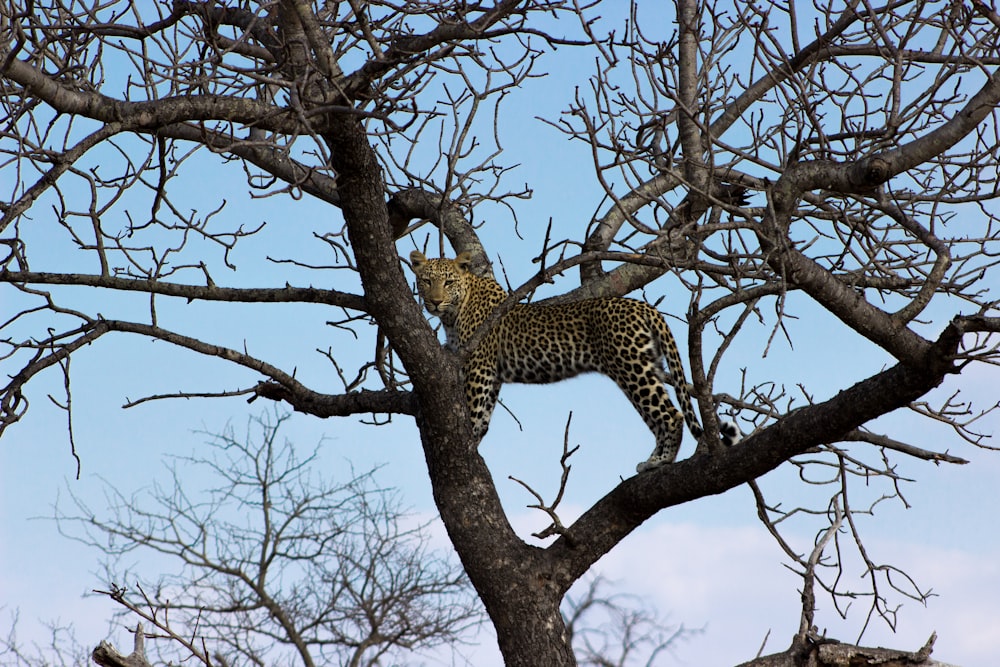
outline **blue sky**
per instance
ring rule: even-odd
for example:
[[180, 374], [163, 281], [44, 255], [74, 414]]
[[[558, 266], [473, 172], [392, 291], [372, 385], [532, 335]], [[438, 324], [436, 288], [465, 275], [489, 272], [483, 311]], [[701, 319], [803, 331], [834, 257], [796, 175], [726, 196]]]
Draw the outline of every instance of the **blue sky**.
[[[83, 593], [104, 585], [97, 575], [99, 555], [59, 535], [51, 517], [53, 503], [69, 491], [99, 506], [105, 479], [127, 495], [165, 479], [164, 456], [202, 451], [205, 438], [196, 431], [220, 431], [230, 422], [239, 428], [263, 407], [237, 399], [156, 401], [123, 411], [125, 401], [162, 392], [236, 389], [257, 381], [255, 374], [142, 338], [111, 334], [73, 356], [73, 426], [83, 471], [78, 481], [66, 433], [66, 417], [46, 396], [61, 397], [62, 376], [52, 370], [30, 383], [30, 412], [0, 442], [0, 615], [20, 608], [20, 636], [46, 640], [40, 621], [72, 622], [82, 643], [92, 645], [104, 638], [113, 603]], [[970, 667], [988, 664], [1000, 651], [1000, 607], [988, 591], [1000, 591], [998, 519], [1000, 456], [966, 445], [944, 427], [903, 412], [880, 419], [877, 427], [913, 444], [966, 457], [972, 462], [959, 468], [896, 457], [903, 475], [916, 481], [903, 487], [911, 509], [891, 501], [860, 521], [873, 559], [897, 565], [937, 594], [926, 607], [906, 601], [895, 634], [876, 621], [863, 642], [916, 650], [935, 629], [939, 635], [935, 657]], [[798, 626], [798, 580], [785, 569], [781, 552], [757, 520], [749, 489], [745, 487], [659, 513], [597, 565], [623, 591], [645, 595], [674, 621], [706, 630], [675, 650], [677, 664], [723, 665], [750, 659], [769, 631], [768, 651], [783, 650]], [[549, 498], [555, 492], [564, 425], [572, 410], [571, 442], [579, 445], [562, 516], [565, 522], [604, 494], [651, 452], [652, 437], [620, 393], [605, 377], [586, 377], [551, 386], [505, 388], [500, 396], [521, 425], [499, 408], [482, 447], [513, 523], [525, 537], [547, 524], [543, 516], [524, 507], [534, 501], [507, 476], [523, 479]], [[579, 239], [583, 224], [608, 206], [591, 172], [589, 149], [535, 118], [559, 114], [592, 68], [560, 64], [552, 77], [527, 83], [518, 93], [531, 104], [504, 103], [503, 162], [520, 166], [505, 178], [511, 190], [529, 184], [534, 198], [516, 203], [519, 241], [509, 215], [498, 208], [476, 211], [486, 248], [516, 284], [530, 276], [550, 218], [557, 232]], [[224, 226], [267, 224], [263, 233], [242, 245], [233, 257], [237, 272], [213, 272], [217, 284], [279, 286], [285, 283], [355, 289], [347, 272], [309, 271], [266, 261], [267, 256], [323, 263], [330, 248], [312, 235], [340, 226], [335, 210], [307, 198], [249, 199], [239, 166], [199, 154], [173, 188], [192, 209], [209, 210], [228, 201], [217, 221]], [[336, 393], [339, 382], [319, 350], [331, 347], [346, 359], [366, 359], [372, 345], [325, 325], [338, 316], [322, 306], [191, 304], [158, 300], [161, 325], [250, 352], [296, 374], [313, 389]], [[769, 327], [749, 327], [721, 372], [717, 389], [737, 394], [743, 368], [754, 382], [804, 383], [818, 400], [880, 370], [891, 360], [806, 301], [792, 297], [791, 346], [779, 338], [766, 353]], [[380, 482], [400, 488], [407, 503], [425, 516], [434, 512], [422, 455], [413, 421], [402, 416], [377, 429], [355, 418], [324, 421], [295, 414], [284, 433], [306, 450], [324, 438], [319, 463], [333, 471], [382, 465]], [[50, 242], [56, 226], [46, 200], [36, 205], [27, 234], [46, 241], [32, 253], [32, 270], [94, 270], [85, 254]], [[149, 302], [140, 296], [67, 288], [55, 291], [69, 303], [111, 316], [142, 318]], [[958, 388], [980, 409], [996, 403], [997, 369], [972, 367], [931, 394], [939, 402]], [[861, 601], [844, 622], [822, 597], [817, 624], [839, 639], [854, 641], [866, 615]], [[793, 472], [785, 467], [760, 481], [769, 496], [793, 503], [805, 492]], [[650, 300], [666, 295], [660, 309], [682, 316], [688, 294], [668, 275], [645, 290]], [[489, 636], [469, 653], [477, 665], [501, 664]], [[805, 551], [821, 524], [805, 522], [790, 532], [797, 547]], [[944, 302], [932, 312], [937, 331], [960, 306]], [[545, 293], [574, 288], [576, 274], [567, 274]], [[996, 412], [982, 421], [980, 431], [996, 433], [1000, 420]], [[110, 637], [119, 646], [131, 645], [119, 627]], [[5, 288], [0, 299], [5, 311], [17, 301]], [[404, 257], [414, 245], [405, 238], [397, 246]], [[148, 206], [139, 199], [126, 205], [137, 212]], [[684, 326], [672, 326], [683, 347]], [[688, 435], [681, 457], [691, 454]]]
[[[254, 381], [253, 375], [157, 342], [119, 335], [83, 349], [72, 361], [75, 440], [82, 462], [82, 479], [76, 480], [62, 413], [45, 396], [60, 396], [62, 377], [52, 371], [32, 383], [29, 416], [9, 431], [0, 450], [0, 527], [0, 568], [5, 611], [20, 608], [22, 637], [40, 631], [37, 620], [57, 619], [75, 625], [84, 644], [100, 640], [114, 606], [104, 599], [79, 596], [103, 583], [97, 578], [97, 554], [62, 538], [50, 520], [53, 502], [70, 491], [99, 505], [105, 478], [126, 494], [164, 479], [164, 455], [196, 453], [206, 440], [197, 430], [220, 431], [229, 421], [238, 427], [261, 408], [238, 399], [160, 401], [122, 410], [125, 400], [160, 392], [237, 388]], [[1000, 590], [996, 520], [988, 508], [996, 504], [1000, 457], [965, 446], [946, 430], [901, 413], [884, 418], [887, 428], [923, 447], [948, 450], [973, 461], [967, 467], [939, 466], [897, 457], [906, 476], [918, 480], [905, 489], [912, 510], [891, 503], [861, 522], [876, 559], [895, 563], [938, 594], [926, 608], [907, 601], [895, 637], [877, 622], [864, 640], [874, 644], [918, 648], [935, 628], [940, 636], [936, 656], [959, 665], [984, 665], [1000, 648], [1000, 640], [984, 630], [1000, 622], [1000, 611], [984, 590]], [[726, 664], [750, 657], [770, 629], [770, 650], [782, 648], [797, 626], [796, 580], [782, 565], [782, 554], [757, 521], [746, 487], [660, 513], [597, 565], [624, 590], [647, 595], [672, 619], [706, 631], [677, 648], [678, 664]], [[620, 476], [628, 476], [653, 446], [651, 436], [617, 389], [606, 379], [595, 375], [552, 386], [506, 387], [501, 397], [523, 426], [499, 409], [482, 448], [513, 519], [525, 537], [544, 526], [544, 517], [524, 509], [533, 500], [507, 477], [512, 474], [551, 498], [555, 488], [565, 418], [572, 411], [571, 441], [582, 446], [574, 458], [564, 521], [611, 489]], [[315, 349], [345, 343], [324, 324], [332, 315], [320, 306], [261, 306], [251, 309], [228, 305], [177, 303], [160, 309], [163, 324], [188, 332], [202, 331], [214, 341], [239, 347], [245, 338], [251, 351], [297, 373], [319, 390], [336, 391], [336, 381]], [[295, 415], [284, 433], [306, 448], [324, 438], [322, 462], [333, 470], [384, 464], [379, 481], [402, 489], [406, 502], [422, 513], [433, 513], [428, 481], [412, 472], [424, 468], [415, 428], [408, 418], [396, 418], [390, 426], [374, 428], [349, 419], [323, 421]], [[763, 357], [766, 332], [748, 338], [739, 361], [754, 376], [792, 384], [805, 380], [820, 399], [878, 370], [887, 360], [877, 354], [853, 355], [858, 341], [829, 336], [831, 321], [803, 318], [793, 325], [794, 350], [779, 342]], [[266, 202], [232, 208], [233, 219], [309, 221], [328, 214], [314, 202]], [[941, 399], [959, 385], [983, 408], [995, 399], [993, 369], [973, 367], [933, 393]], [[820, 620], [833, 636], [852, 640], [864, 620], [861, 610], [840, 622], [827, 601], [820, 600]], [[517, 261], [541, 232], [522, 223], [525, 243], [499, 246], [509, 273], [527, 277], [531, 268]], [[793, 474], [779, 470], [761, 482], [770, 493], [792, 499], [800, 490]], [[275, 284], [274, 269], [266, 267], [240, 283]], [[81, 299], [100, 299], [102, 309], [117, 305], [111, 295], [80, 290]], [[488, 639], [476, 662], [485, 665], [495, 651]], [[797, 533], [800, 548], [806, 548], [816, 525]], [[721, 383], [739, 381], [737, 368], [727, 368]], [[985, 432], [996, 432], [995, 415], [981, 425]], [[529, 219], [536, 202], [527, 202], [522, 216]], [[295, 232], [308, 245], [307, 225]], [[673, 326], [683, 343], [684, 327]], [[291, 225], [275, 224], [284, 235]], [[681, 455], [690, 455], [689, 439]]]

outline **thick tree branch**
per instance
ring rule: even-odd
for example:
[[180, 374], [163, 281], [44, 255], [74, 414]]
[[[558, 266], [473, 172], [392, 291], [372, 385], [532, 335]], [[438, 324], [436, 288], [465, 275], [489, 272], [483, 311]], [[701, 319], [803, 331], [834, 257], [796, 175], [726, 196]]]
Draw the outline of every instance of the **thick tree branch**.
[[365, 298], [359, 295], [310, 287], [302, 288], [287, 286], [283, 288], [231, 288], [214, 285], [191, 285], [104, 275], [14, 271], [0, 270], [0, 282], [36, 285], [69, 285], [106, 288], [121, 291], [129, 291], [184, 298], [190, 300], [253, 303], [310, 303], [330, 305], [365, 313]]
[[305, 165], [290, 157], [288, 151], [277, 147], [270, 141], [259, 142], [253, 139], [243, 140], [226, 133], [218, 132], [193, 124], [175, 123], [155, 129], [156, 136], [167, 137], [204, 145], [213, 151], [231, 154], [244, 159], [294, 187], [322, 200], [339, 207], [340, 199], [335, 180], [332, 176]]
[[957, 351], [962, 333], [969, 331], [991, 330], [997, 323], [986, 318], [955, 318], [917, 365], [898, 364], [841, 392], [829, 400], [795, 410], [736, 446], [713, 455], [703, 455], [627, 479], [580, 517], [548, 550], [553, 563], [561, 563], [556, 574], [566, 589], [606, 552], [657, 511], [702, 497], [721, 493], [774, 469], [790, 458], [820, 444], [836, 441], [844, 434], [872, 419], [907, 405], [940, 384], [946, 375], [955, 369], [952, 357]]
[[276, 382], [260, 382], [253, 389], [254, 398], [259, 397], [277, 401], [286, 401], [295, 411], [323, 418], [338, 417], [369, 413], [378, 414], [399, 414], [414, 415], [416, 411], [416, 402], [412, 392], [396, 391], [374, 391], [364, 390], [334, 395], [318, 393], [301, 386], [292, 387]]
[[324, 394], [311, 390], [291, 375], [270, 364], [248, 354], [164, 329], [153, 325], [117, 320], [99, 319], [81, 327], [76, 338], [66, 343], [41, 345], [35, 357], [15, 375], [2, 390], [3, 401], [0, 412], [0, 431], [19, 420], [24, 412], [23, 386], [32, 378], [47, 368], [62, 362], [82, 346], [93, 343], [102, 336], [111, 332], [119, 332], [143, 335], [208, 356], [220, 358], [260, 373], [271, 380], [258, 383], [253, 390], [240, 393], [252, 393], [254, 398], [260, 397], [289, 403], [295, 410], [323, 418], [367, 413], [388, 414], [414, 414], [416, 409], [412, 393], [399, 391], [357, 391], [336, 395]]
[[1000, 75], [994, 74], [981, 89], [954, 118], [927, 134], [899, 148], [846, 164], [824, 161], [801, 162], [789, 166], [775, 185], [770, 198], [773, 207], [763, 219], [758, 237], [764, 250], [768, 252], [768, 264], [791, 283], [801, 288], [849, 326], [907, 363], [919, 364], [930, 344], [906, 326], [906, 311], [897, 317], [874, 306], [860, 293], [836, 279], [832, 274], [795, 247], [788, 235], [792, 215], [803, 193], [818, 188], [843, 192], [861, 192], [883, 183], [890, 178], [943, 153], [975, 129], [1000, 100]]
[[342, 175], [338, 183], [344, 202], [343, 209], [366, 293], [367, 305], [409, 372], [417, 404], [416, 416], [437, 507], [451, 539], [498, 632], [501, 649], [510, 665], [527, 667], [538, 660], [532, 649], [539, 640], [519, 632], [520, 622], [517, 603], [512, 606], [511, 585], [530, 587], [522, 592], [544, 601], [547, 616], [546, 643], [562, 665], [573, 663], [571, 648], [562, 641], [562, 622], [557, 608], [564, 592], [548, 582], [538, 582], [540, 551], [523, 543], [509, 523], [486, 463], [470, 444], [475, 445], [456, 358], [442, 349], [410, 292], [392, 244], [393, 234], [383, 193], [381, 173], [363, 129], [352, 118], [333, 118], [335, 130], [327, 136], [337, 171]]
[[27, 92], [43, 101], [60, 114], [77, 115], [106, 123], [115, 123], [119, 132], [147, 130], [185, 121], [215, 121], [239, 123], [244, 126], [293, 134], [304, 130], [292, 110], [248, 98], [219, 95], [187, 95], [140, 102], [123, 101], [95, 92], [73, 89], [56, 81], [37, 69], [15, 58], [9, 61], [4, 77], [24, 87]]
[[844, 643], [831, 639], [815, 637], [804, 645], [794, 645], [785, 652], [761, 657], [741, 664], [737, 667], [798, 667], [803, 664], [812, 667], [842, 667], [846, 665], [853, 667], [953, 667], [947, 664], [930, 658], [933, 646], [936, 640], [936, 634], [932, 634], [925, 645], [914, 652], [876, 647], [864, 647]]
[[399, 238], [405, 234], [410, 221], [417, 218], [428, 220], [440, 229], [447, 238], [455, 254], [467, 252], [473, 253], [476, 270], [483, 270], [486, 265], [486, 252], [471, 226], [458, 207], [453, 203], [446, 200], [442, 195], [415, 188], [411, 188], [393, 194], [388, 203], [388, 214], [394, 237]]

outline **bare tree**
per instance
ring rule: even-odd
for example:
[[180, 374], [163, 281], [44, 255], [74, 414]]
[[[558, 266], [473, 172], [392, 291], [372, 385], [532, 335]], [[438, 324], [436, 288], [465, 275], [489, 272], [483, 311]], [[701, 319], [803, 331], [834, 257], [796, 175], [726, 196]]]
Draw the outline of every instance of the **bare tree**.
[[683, 624], [673, 625], [661, 620], [659, 612], [640, 597], [631, 595], [608, 593], [605, 591], [614, 584], [599, 576], [589, 581], [584, 592], [578, 596], [567, 596], [564, 606], [564, 614], [568, 631], [580, 664], [598, 667], [627, 667], [631, 665], [645, 665], [649, 667], [658, 664], [662, 654], [675, 648], [676, 643], [702, 631], [685, 628]]
[[[3, 430], [23, 418], [37, 375], [62, 372], [66, 390], [59, 404], [72, 417], [71, 358], [110, 333], [143, 336], [239, 367], [245, 384], [237, 391], [213, 385], [210, 373], [179, 395], [263, 397], [322, 418], [364, 414], [413, 416], [418, 426], [435, 500], [450, 538], [493, 623], [507, 665], [570, 665], [576, 662], [559, 606], [567, 591], [598, 559], [659, 511], [748, 483], [784, 464], [822, 473], [821, 500], [792, 510], [754, 485], [761, 520], [804, 577], [802, 624], [789, 649], [757, 664], [833, 664], [837, 651], [862, 651], [817, 635], [812, 622], [812, 591], [869, 599], [871, 617], [893, 621], [890, 591], [922, 597], [867, 553], [856, 520], [871, 504], [855, 502], [859, 481], [880, 483], [886, 497], [899, 497], [896, 457], [960, 464], [951, 446], [985, 446], [974, 422], [982, 411], [957, 394], [939, 406], [923, 398], [945, 378], [977, 364], [997, 364], [997, 187], [1000, 15], [980, 0], [929, 2], [718, 3], [676, 0], [671, 10], [635, 3], [621, 16], [617, 4], [501, 0], [496, 3], [266, 2], [80, 3], [8, 0], [0, 11], [3, 124], [0, 151], [7, 195], [0, 230], [6, 251], [0, 281], [7, 285], [3, 360], [10, 378], [0, 399]], [[563, 114], [545, 120], [591, 150], [594, 177], [572, 189], [600, 212], [591, 221], [558, 221], [524, 255], [540, 262], [536, 276], [512, 292], [510, 303], [576, 266], [581, 285], [558, 298], [570, 300], [669, 285], [688, 322], [687, 364], [705, 432], [693, 458], [621, 481], [544, 548], [527, 543], [512, 530], [471, 431], [456, 354], [443, 350], [409, 290], [394, 241], [471, 252], [476, 271], [489, 272], [489, 257], [476, 231], [487, 215], [513, 214], [529, 190], [505, 187], [504, 114], [533, 76], [556, 70], [582, 77]], [[171, 305], [174, 301], [325, 304], [340, 312], [322, 376], [340, 378], [343, 389], [329, 394], [311, 362], [281, 363], [214, 340], [211, 328], [183, 334]], [[276, 224], [227, 219], [224, 208], [191, 211], [182, 177], [200, 164], [243, 172], [254, 196], [309, 196], [332, 205], [314, 244], [325, 253], [268, 258], [311, 287], [295, 287], [287, 277], [250, 289], [232, 271], [236, 253], [258, 238], [270, 243], [295, 230], [294, 212]], [[754, 329], [792, 338], [790, 323], [799, 311], [818, 313], [890, 361], [858, 369], [861, 379], [823, 401], [757, 376], [731, 349]], [[955, 440], [932, 451], [865, 426], [897, 408], [953, 428]], [[146, 314], [114, 316], [67, 286], [98, 288], [145, 299]], [[843, 590], [841, 541], [853, 546], [869, 572], [865, 591]], [[795, 549], [779, 532], [788, 517], [818, 517], [814, 549]], [[737, 447], [721, 447], [717, 412], [738, 414], [749, 436]], [[716, 386], [721, 369], [747, 368], [744, 387]], [[72, 260], [56, 264], [46, 253], [56, 244], [77, 248]], [[929, 664], [929, 648], [892, 659]], [[350, 345], [366, 358], [351, 367]]]
[[[90, 651], [77, 638], [73, 628], [56, 623], [47, 623], [47, 642], [34, 641], [27, 645], [18, 638], [20, 616], [17, 610], [10, 610], [9, 621], [5, 623], [7, 630], [5, 636], [0, 636], [0, 663], [8, 667], [38, 667], [42, 666], [63, 667], [78, 666], [88, 663]], [[0, 610], [6, 614], [9, 610], [5, 608]]]
[[[300, 459], [293, 444], [278, 437], [284, 417], [263, 415], [250, 425], [256, 433], [237, 434], [231, 427], [209, 440], [210, 456], [178, 457], [170, 467], [171, 483], [151, 489], [147, 497], [125, 497], [109, 485], [107, 510], [96, 511], [74, 496], [72, 509], [58, 508], [56, 518], [63, 533], [107, 555], [104, 593], [123, 607], [120, 620], [134, 623], [137, 616], [153, 636], [172, 640], [153, 643], [158, 661], [166, 664], [192, 658], [204, 664], [339, 664], [356, 666], [382, 664], [391, 656], [458, 642], [482, 619], [482, 611], [462, 570], [429, 548], [427, 526], [404, 514], [397, 492], [376, 487], [374, 471], [357, 475], [347, 467], [336, 482], [316, 468], [317, 450]], [[194, 478], [211, 486], [202, 493], [192, 487]], [[126, 557], [145, 564], [131, 572]]]

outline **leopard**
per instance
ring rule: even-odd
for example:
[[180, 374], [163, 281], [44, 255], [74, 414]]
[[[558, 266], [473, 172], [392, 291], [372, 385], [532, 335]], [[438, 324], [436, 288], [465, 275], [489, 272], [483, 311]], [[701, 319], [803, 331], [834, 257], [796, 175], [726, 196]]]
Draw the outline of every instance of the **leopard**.
[[[477, 443], [485, 436], [503, 383], [549, 384], [590, 372], [602, 373], [618, 385], [655, 437], [655, 447], [648, 459], [635, 467], [641, 473], [675, 461], [682, 441], [684, 422], [696, 440], [704, 433], [694, 409], [678, 346], [662, 313], [646, 302], [624, 297], [597, 297], [567, 303], [545, 304], [518, 303], [502, 315], [468, 354], [463, 366], [465, 395]], [[476, 275], [470, 270], [472, 255], [464, 251], [453, 258], [429, 259], [417, 249], [410, 253], [410, 264], [416, 279], [417, 290], [426, 310], [441, 321], [449, 350], [461, 350], [509, 294], [494, 278]], [[736, 425], [727, 421], [723, 427], [724, 444], [734, 444]], [[674, 407], [665, 385], [672, 385], [681, 409]]]

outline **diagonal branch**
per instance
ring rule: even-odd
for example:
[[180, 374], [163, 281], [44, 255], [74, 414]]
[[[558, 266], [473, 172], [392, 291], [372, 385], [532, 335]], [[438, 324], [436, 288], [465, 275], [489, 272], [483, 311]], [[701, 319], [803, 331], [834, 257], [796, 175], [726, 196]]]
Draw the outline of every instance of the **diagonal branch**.
[[1000, 74], [995, 73], [955, 117], [929, 133], [897, 148], [850, 163], [817, 160], [792, 164], [781, 176], [770, 193], [768, 213], [762, 219], [757, 235], [762, 247], [767, 252], [769, 265], [791, 283], [801, 288], [828, 310], [857, 332], [879, 345], [904, 362], [918, 365], [927, 353], [930, 343], [907, 327], [908, 310], [892, 315], [873, 305], [852, 287], [838, 280], [828, 271], [796, 247], [788, 235], [792, 217], [804, 192], [820, 188], [847, 193], [865, 191], [882, 184], [892, 177], [942, 154], [972, 132], [1000, 101]]
[[131, 333], [149, 336], [204, 355], [217, 357], [260, 373], [274, 381], [259, 383], [255, 389], [256, 395], [274, 400], [285, 400], [297, 410], [321, 417], [346, 416], [353, 414], [395, 412], [414, 414], [414, 402], [409, 392], [389, 391], [362, 391], [339, 395], [326, 395], [309, 389], [292, 376], [272, 365], [245, 353], [206, 342], [152, 325], [116, 320], [100, 320], [94, 326], [103, 330]]
[[62, 336], [77, 335], [75, 339], [58, 345], [51, 343], [40, 348], [32, 360], [11, 377], [10, 381], [0, 390], [0, 432], [20, 420], [28, 407], [22, 389], [32, 378], [46, 369], [63, 361], [80, 348], [90, 344], [111, 331], [143, 335], [207, 356], [216, 357], [258, 372], [270, 380], [258, 383], [252, 390], [252, 400], [258, 397], [287, 402], [297, 411], [324, 418], [357, 414], [416, 414], [416, 403], [411, 392], [390, 390], [382, 391], [363, 390], [334, 395], [313, 391], [279, 368], [245, 353], [210, 343], [152, 325], [118, 320], [99, 319], [89, 322], [76, 331]]
[[3, 215], [0, 219], [0, 233], [32, 206], [38, 198], [58, 181], [60, 177], [70, 169], [77, 160], [90, 150], [121, 131], [121, 127], [116, 123], [109, 123], [85, 137], [75, 145], [64, 152], [56, 156], [51, 167], [43, 173], [41, 177], [18, 198], [3, 209]]
[[956, 317], [915, 366], [901, 363], [856, 384], [826, 401], [798, 409], [733, 447], [711, 455], [702, 455], [658, 469], [655, 473], [628, 478], [585, 513], [546, 551], [554, 570], [553, 574], [566, 589], [598, 559], [643, 522], [660, 510], [702, 497], [721, 493], [771, 471], [790, 458], [822, 443], [834, 442], [850, 431], [877, 417], [906, 406], [940, 384], [948, 373], [955, 372], [954, 356], [964, 333], [1000, 330], [1000, 318]]
[[229, 134], [218, 132], [192, 124], [174, 123], [156, 129], [156, 135], [187, 141], [208, 147], [212, 151], [231, 154], [246, 160], [292, 186], [335, 206], [340, 206], [340, 197], [334, 178], [291, 158], [287, 152], [278, 148], [271, 142], [243, 141]]

